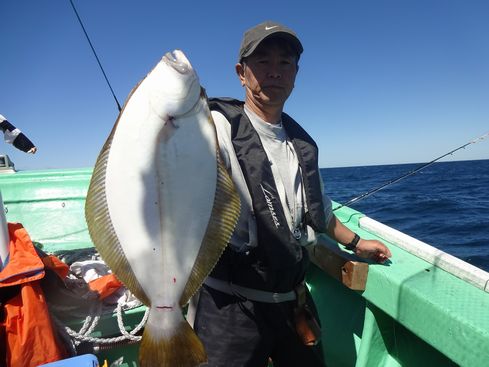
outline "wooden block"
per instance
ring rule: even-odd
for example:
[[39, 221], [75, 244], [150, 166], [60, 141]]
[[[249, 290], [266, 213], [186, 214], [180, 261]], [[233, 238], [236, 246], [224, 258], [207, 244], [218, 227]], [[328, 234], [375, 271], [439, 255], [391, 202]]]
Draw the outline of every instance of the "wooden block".
[[318, 244], [308, 248], [311, 261], [317, 266], [329, 275], [343, 283], [347, 287], [353, 290], [365, 290], [368, 273], [368, 263], [362, 262], [352, 255], [345, 252], [338, 248], [338, 246], [326, 241], [318, 241]]

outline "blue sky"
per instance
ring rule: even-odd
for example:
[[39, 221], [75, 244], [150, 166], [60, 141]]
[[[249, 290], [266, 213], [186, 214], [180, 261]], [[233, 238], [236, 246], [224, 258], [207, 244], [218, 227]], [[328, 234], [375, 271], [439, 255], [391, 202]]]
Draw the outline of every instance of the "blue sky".
[[[77, 8], [119, 100], [122, 104], [130, 91], [168, 50], [179, 48], [187, 54], [209, 95], [243, 98], [243, 91], [234, 73], [234, 66], [242, 34], [248, 28], [267, 19], [283, 22], [297, 32], [305, 48], [294, 91], [284, 109], [299, 121], [315, 139], [320, 149], [320, 167], [332, 167], [429, 161], [489, 131], [489, 2], [472, 0], [308, 1], [176, 1], [74, 0]], [[9, 154], [19, 169], [71, 168], [92, 166], [118, 115], [116, 106], [81, 30], [68, 0], [1, 0], [0, 5], [0, 82], [0, 112], [35, 142], [39, 149], [36, 155], [27, 155], [0, 141], [0, 152]], [[455, 154], [450, 160], [489, 159], [489, 138]]]

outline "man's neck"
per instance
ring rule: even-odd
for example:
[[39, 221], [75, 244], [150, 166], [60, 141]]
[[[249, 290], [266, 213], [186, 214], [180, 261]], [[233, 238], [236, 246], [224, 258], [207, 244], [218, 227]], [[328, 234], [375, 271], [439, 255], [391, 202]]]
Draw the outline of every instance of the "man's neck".
[[250, 100], [250, 99], [246, 98], [245, 102], [245, 106], [249, 109], [260, 118], [266, 122], [271, 124], [275, 124], [280, 122], [283, 108], [283, 106], [273, 106], [260, 104], [259, 106], [256, 102]]

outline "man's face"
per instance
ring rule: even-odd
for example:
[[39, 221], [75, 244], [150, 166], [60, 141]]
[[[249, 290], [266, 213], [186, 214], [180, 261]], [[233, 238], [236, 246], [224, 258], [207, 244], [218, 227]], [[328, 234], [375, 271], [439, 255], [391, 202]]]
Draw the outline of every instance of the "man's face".
[[246, 60], [244, 63], [237, 64], [236, 68], [240, 80], [246, 91], [246, 97], [256, 104], [263, 106], [278, 106], [282, 107], [292, 91], [298, 69], [297, 64], [297, 57], [283, 45], [272, 41], [268, 42], [264, 41], [260, 45]]

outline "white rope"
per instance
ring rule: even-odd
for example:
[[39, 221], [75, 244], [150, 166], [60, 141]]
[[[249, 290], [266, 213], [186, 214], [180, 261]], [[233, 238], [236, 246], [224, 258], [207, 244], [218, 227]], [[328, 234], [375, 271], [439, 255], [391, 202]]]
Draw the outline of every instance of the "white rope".
[[145, 314], [140, 322], [130, 333], [126, 331], [123, 321], [123, 317], [122, 303], [118, 303], [116, 311], [117, 318], [119, 329], [122, 335], [117, 337], [105, 338], [92, 337], [90, 335], [94, 330], [100, 320], [101, 306], [98, 307], [97, 315], [92, 314], [87, 316], [81, 328], [78, 332], [65, 325], [53, 316], [57, 324], [61, 326], [62, 330], [66, 333], [73, 339], [74, 347], [82, 342], [86, 342], [104, 344], [114, 344], [126, 340], [137, 341], [141, 341], [141, 336], [134, 335], [139, 332], [144, 326], [148, 318], [149, 312], [149, 308], [146, 308]]
[[[100, 316], [102, 312], [102, 306], [101, 302], [96, 304], [91, 305], [90, 311], [90, 315], [86, 317], [86, 318], [82, 327], [78, 332], [77, 334], [81, 335], [86, 336], [90, 335], [94, 330], [98, 323], [100, 319]], [[97, 305], [97, 311], [93, 312], [95, 305]], [[80, 343], [80, 341], [75, 341], [75, 345], [81, 344]], [[95, 313], [95, 316], [93, 316], [94, 314]]]
[[139, 341], [141, 340], [141, 336], [135, 336], [135, 335], [145, 324], [147, 320], [149, 313], [149, 308], [146, 308], [145, 314], [144, 314], [143, 318], [136, 328], [129, 333], [127, 332], [123, 323], [122, 314], [122, 304], [118, 302], [117, 311], [117, 318], [119, 329], [122, 335], [126, 337], [126, 338], [130, 340]]

